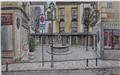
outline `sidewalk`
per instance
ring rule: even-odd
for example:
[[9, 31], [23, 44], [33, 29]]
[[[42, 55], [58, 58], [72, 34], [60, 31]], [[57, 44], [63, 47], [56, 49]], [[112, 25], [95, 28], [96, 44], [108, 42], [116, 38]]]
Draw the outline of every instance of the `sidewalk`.
[[[96, 61], [94, 60], [89, 60], [88, 66], [86, 66], [86, 60], [83, 60], [79, 61], [72, 61], [58, 62], [54, 62], [54, 68], [51, 69], [50, 64], [51, 66], [51, 62], [45, 62], [43, 67], [41, 62], [39, 63], [17, 63], [9, 64], [8, 67], [8, 71], [24, 71], [27, 70], [25, 71], [32, 70], [59, 70], [74, 69], [90, 69], [105, 68], [116, 68], [114, 67], [120, 68], [120, 61], [105, 60], [98, 60], [98, 66], [96, 66]], [[2, 65], [2, 71], [6, 71], [6, 65]]]

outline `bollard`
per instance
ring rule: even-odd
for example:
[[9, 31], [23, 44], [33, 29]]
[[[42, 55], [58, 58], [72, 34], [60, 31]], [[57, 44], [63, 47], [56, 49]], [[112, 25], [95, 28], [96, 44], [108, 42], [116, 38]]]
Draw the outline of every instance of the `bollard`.
[[6, 63], [6, 73], [8, 70], [8, 63]]
[[88, 66], [88, 58], [86, 61], [86, 66]]
[[96, 66], [98, 66], [98, 59], [96, 57]]

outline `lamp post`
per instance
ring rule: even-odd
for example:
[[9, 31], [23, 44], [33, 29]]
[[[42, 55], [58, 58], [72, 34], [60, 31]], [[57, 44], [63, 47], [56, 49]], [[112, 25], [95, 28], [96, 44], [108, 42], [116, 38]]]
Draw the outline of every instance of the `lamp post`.
[[90, 21], [89, 23], [90, 19], [89, 21], [90, 17], [90, 10], [89, 12], [90, 9], [89, 8], [85, 8], [84, 13], [84, 23], [87, 30], [86, 29], [87, 34], [86, 47], [86, 51], [88, 51], [88, 35], [89, 25]]
[[49, 5], [49, 6], [51, 13], [51, 25], [52, 25], [51, 29], [52, 27], [51, 32], [51, 37], [52, 35], [51, 40], [51, 68], [55, 67], [54, 66], [53, 61], [54, 63], [53, 58], [53, 12], [55, 8], [55, 5], [52, 1]]
[[87, 40], [86, 47], [86, 51], [88, 51], [88, 36], [89, 24], [89, 20], [87, 19], [86, 18], [85, 23], [87, 31], [87, 38], [86, 42]]

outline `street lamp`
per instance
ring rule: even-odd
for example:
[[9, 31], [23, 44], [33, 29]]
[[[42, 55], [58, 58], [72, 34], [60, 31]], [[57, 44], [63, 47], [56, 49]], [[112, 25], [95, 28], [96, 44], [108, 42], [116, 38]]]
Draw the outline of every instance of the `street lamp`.
[[49, 5], [50, 10], [53, 12], [55, 8], [55, 5], [52, 1]]
[[88, 49], [88, 35], [89, 25], [90, 21], [89, 23], [90, 15], [90, 9], [88, 8], [83, 8], [85, 9], [84, 12], [85, 10], [84, 15], [84, 23], [87, 30], [86, 33], [87, 31], [87, 39], [86, 48], [86, 52]]
[[55, 5], [52, 1], [49, 5], [50, 10], [51, 14], [51, 25], [52, 25], [51, 29], [52, 27], [51, 32], [51, 37], [52, 35], [51, 42], [52, 40], [51, 45], [51, 67], [52, 69], [54, 67], [53, 62], [53, 12], [55, 9]]

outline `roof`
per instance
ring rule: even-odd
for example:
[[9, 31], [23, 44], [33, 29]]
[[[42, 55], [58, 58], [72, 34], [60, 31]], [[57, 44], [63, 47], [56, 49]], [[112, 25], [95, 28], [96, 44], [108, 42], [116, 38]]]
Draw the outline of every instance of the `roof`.
[[32, 2], [31, 0], [30, 5], [43, 5], [47, 3], [45, 2], [37, 2], [39, 1], [34, 2], [36, 1]]
[[76, 1], [72, 2], [68, 1], [70, 2], [56, 2], [56, 5], [80, 5], [82, 3], [92, 3], [90, 2], [77, 1], [75, 2]]

